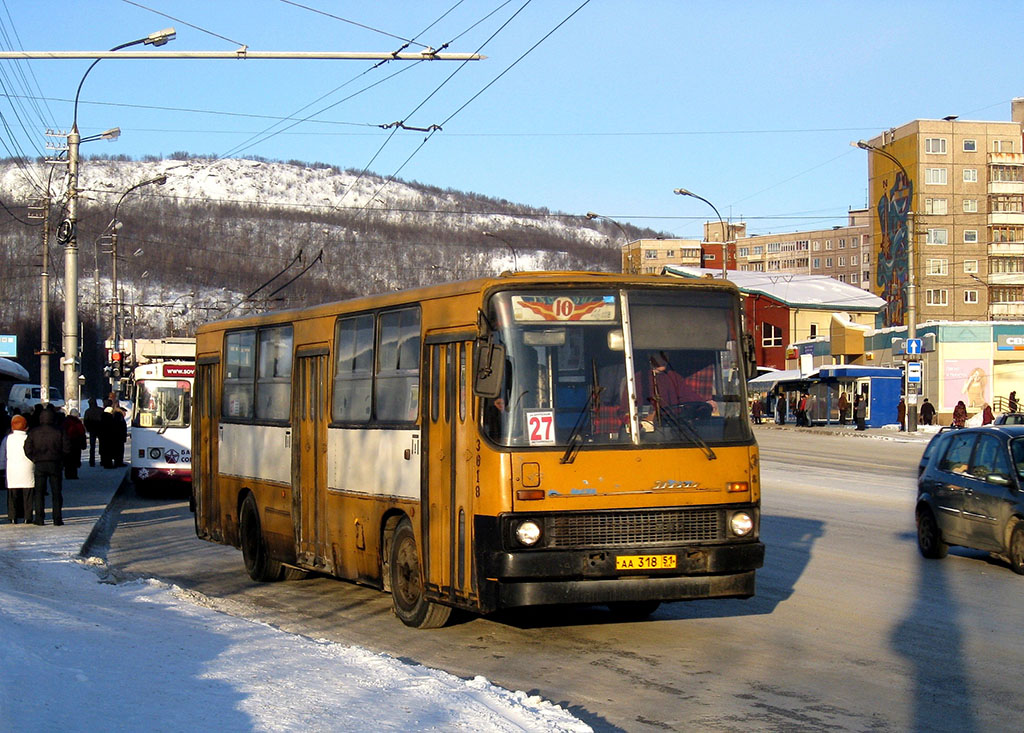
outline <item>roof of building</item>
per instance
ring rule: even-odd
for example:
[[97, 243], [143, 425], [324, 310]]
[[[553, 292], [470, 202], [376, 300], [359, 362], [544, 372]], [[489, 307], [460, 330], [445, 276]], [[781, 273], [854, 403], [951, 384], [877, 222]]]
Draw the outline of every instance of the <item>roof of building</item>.
[[[824, 275], [810, 275], [729, 270], [726, 277], [744, 293], [765, 295], [792, 307], [817, 308], [829, 310], [853, 310], [875, 312], [886, 304], [883, 299], [855, 286], [840, 282], [834, 278]], [[666, 265], [662, 274], [688, 278], [699, 278], [709, 276], [721, 278], [722, 270], [676, 265]]]

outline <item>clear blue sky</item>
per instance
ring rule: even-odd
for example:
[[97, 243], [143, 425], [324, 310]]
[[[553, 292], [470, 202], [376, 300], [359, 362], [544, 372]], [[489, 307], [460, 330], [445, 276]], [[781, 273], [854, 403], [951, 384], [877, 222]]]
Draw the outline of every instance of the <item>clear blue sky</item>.
[[[534, 0], [498, 31], [526, 0], [442, 0], [343, 2], [328, 0], [2, 0], [0, 45], [9, 50], [103, 50], [172, 25], [178, 36], [165, 50], [234, 50], [240, 42], [255, 50], [393, 51], [405, 39], [458, 52], [482, 51], [489, 59], [468, 64], [443, 86], [458, 64], [393, 62], [370, 72], [370, 63], [347, 61], [101, 61], [85, 81], [78, 113], [83, 136], [119, 125], [120, 140], [83, 145], [83, 154], [168, 155], [177, 151], [320, 162], [413, 180], [576, 214], [591, 211], [687, 237], [698, 237], [711, 210], [702, 202], [673, 195], [675, 187], [686, 187], [714, 202], [724, 217], [746, 220], [752, 234], [843, 224], [847, 210], [865, 205], [867, 155], [848, 144], [917, 118], [1009, 119], [1010, 99], [1021, 95], [1019, 30], [1024, 24], [1024, 2], [686, 2], [682, 0], [591, 0], [533, 51], [529, 50], [578, 8], [584, 0]], [[44, 154], [46, 126], [70, 128], [74, 93], [88, 60], [0, 61], [6, 95], [42, 94], [38, 107], [0, 96], [2, 153]], [[426, 135], [416, 132], [389, 133], [374, 126], [398, 120], [417, 127], [444, 126], [409, 160]], [[246, 142], [284, 117], [316, 117], [254, 144]]]

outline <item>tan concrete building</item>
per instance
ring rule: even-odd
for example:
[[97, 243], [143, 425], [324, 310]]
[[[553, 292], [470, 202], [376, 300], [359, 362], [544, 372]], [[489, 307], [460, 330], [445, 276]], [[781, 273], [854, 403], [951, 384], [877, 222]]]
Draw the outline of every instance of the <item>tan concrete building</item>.
[[702, 260], [701, 241], [693, 239], [642, 239], [629, 242], [622, 248], [622, 269], [623, 273], [644, 274], [659, 274], [666, 265], [680, 265], [700, 267]]
[[886, 326], [906, 323], [909, 274], [914, 276], [916, 321], [1021, 319], [1024, 315], [1024, 148], [1022, 142], [1024, 99], [1013, 99], [1010, 122], [964, 121], [952, 116], [941, 120], [917, 120], [889, 130], [866, 142], [877, 150], [868, 150], [869, 198], [872, 203], [871, 229], [877, 252], [872, 290], [888, 302], [885, 317]]
[[753, 235], [735, 241], [736, 269], [743, 271], [829, 276], [839, 281], [864, 289], [870, 289], [872, 256], [869, 212], [865, 209], [849, 210], [847, 226], [778, 234]]

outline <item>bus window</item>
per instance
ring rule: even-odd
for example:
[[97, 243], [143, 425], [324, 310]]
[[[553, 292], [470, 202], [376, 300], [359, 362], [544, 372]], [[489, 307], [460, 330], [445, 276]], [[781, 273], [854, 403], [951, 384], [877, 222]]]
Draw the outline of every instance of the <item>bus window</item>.
[[336, 326], [333, 408], [332, 420], [346, 422], [364, 422], [370, 419], [372, 404], [372, 372], [374, 353], [374, 317], [367, 314], [354, 317], [339, 319]]
[[255, 330], [228, 333], [225, 338], [226, 352], [222, 403], [224, 418], [251, 419], [253, 414], [254, 388]]
[[284, 326], [259, 330], [259, 369], [256, 382], [256, 420], [266, 420], [287, 421], [289, 417], [291, 388], [292, 356], [292, 326]]
[[418, 409], [419, 370], [420, 356], [420, 321], [418, 308], [412, 308], [381, 313], [379, 326], [380, 330], [375, 391], [376, 419], [383, 422], [408, 422], [415, 421]]

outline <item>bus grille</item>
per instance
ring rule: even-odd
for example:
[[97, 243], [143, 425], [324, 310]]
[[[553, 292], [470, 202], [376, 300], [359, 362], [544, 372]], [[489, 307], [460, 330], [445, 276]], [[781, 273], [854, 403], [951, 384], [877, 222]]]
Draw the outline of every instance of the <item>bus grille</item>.
[[617, 547], [719, 540], [723, 538], [723, 515], [720, 509], [692, 509], [673, 511], [641, 511], [576, 514], [560, 514], [546, 518], [547, 538], [546, 547]]

